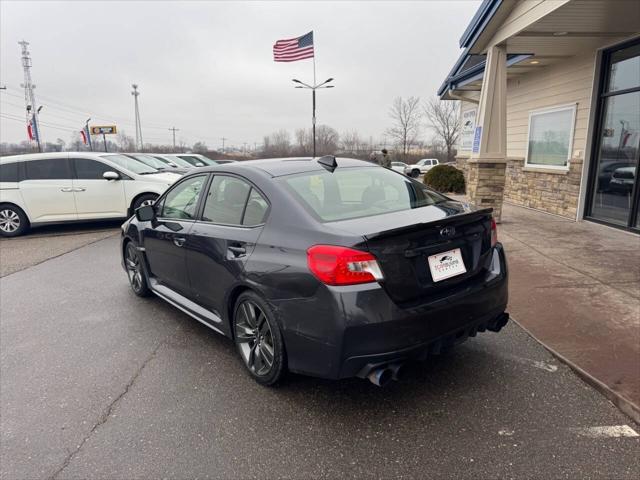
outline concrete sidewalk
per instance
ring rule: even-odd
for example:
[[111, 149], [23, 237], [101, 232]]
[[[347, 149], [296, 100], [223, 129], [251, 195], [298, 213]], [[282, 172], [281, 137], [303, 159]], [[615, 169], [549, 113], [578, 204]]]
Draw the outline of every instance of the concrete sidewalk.
[[640, 236], [589, 222], [574, 222], [558, 217], [511, 205], [505, 204], [501, 223], [498, 228], [500, 241], [505, 245], [510, 271], [510, 295], [509, 310], [513, 318], [533, 336], [568, 364], [636, 421], [640, 422]]

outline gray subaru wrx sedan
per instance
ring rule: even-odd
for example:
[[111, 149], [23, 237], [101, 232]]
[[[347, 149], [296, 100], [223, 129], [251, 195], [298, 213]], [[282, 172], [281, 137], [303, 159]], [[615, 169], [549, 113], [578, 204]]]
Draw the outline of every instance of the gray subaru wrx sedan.
[[143, 206], [122, 227], [122, 260], [134, 293], [142, 297], [153, 293], [214, 330], [232, 339], [250, 375], [261, 384], [273, 385], [288, 371], [334, 379], [358, 376], [381, 386], [401, 376], [404, 363], [425, 358], [485, 330], [497, 332], [507, 323], [507, 264], [490, 209], [474, 209], [428, 189], [425, 185], [390, 170], [358, 160], [324, 157], [257, 160], [197, 169], [181, 178], [151, 206]]

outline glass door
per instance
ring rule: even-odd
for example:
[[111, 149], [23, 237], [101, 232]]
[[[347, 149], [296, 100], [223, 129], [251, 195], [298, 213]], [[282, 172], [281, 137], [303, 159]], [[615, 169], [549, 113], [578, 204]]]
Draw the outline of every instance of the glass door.
[[623, 47], [605, 53], [603, 60], [603, 75], [598, 108], [599, 121], [596, 133], [597, 138], [594, 146], [592, 168], [590, 174], [590, 188], [587, 217], [595, 220], [630, 229], [640, 228], [640, 219], [638, 175], [640, 158], [640, 39]]

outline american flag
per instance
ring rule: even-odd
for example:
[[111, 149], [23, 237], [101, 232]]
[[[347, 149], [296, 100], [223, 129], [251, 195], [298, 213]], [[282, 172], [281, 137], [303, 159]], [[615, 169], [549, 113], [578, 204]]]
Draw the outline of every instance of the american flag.
[[283, 40], [279, 40], [273, 45], [274, 62], [290, 62], [314, 57], [313, 32], [312, 31], [304, 35], [296, 38]]

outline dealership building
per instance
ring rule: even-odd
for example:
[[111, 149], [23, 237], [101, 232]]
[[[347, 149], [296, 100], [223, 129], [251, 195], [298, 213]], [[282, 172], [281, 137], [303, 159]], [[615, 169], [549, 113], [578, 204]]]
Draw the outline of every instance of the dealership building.
[[468, 196], [477, 206], [492, 206], [499, 218], [503, 201], [578, 220], [589, 220], [640, 233], [640, 186], [638, 180], [640, 153], [640, 0], [484, 0], [460, 40], [463, 52], [438, 91], [442, 100], [461, 100], [462, 131], [458, 144], [458, 164], [466, 174]]

